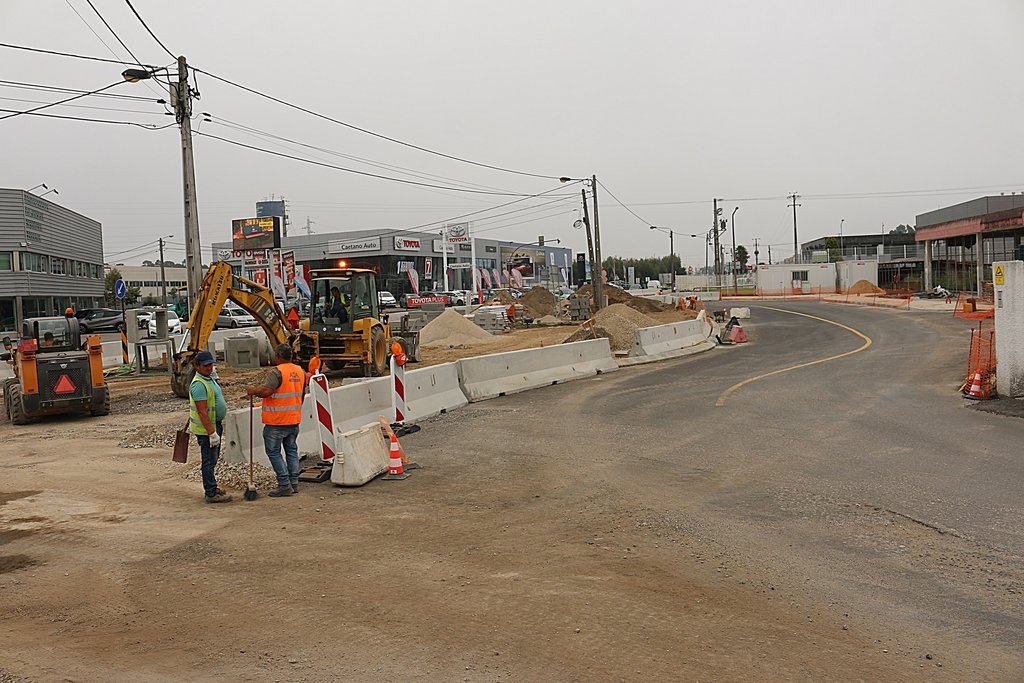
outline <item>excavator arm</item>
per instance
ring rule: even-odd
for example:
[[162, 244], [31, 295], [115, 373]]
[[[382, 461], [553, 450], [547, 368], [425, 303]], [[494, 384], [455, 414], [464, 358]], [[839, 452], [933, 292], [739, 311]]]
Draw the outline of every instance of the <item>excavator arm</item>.
[[210, 336], [225, 303], [229, 299], [253, 316], [265, 332], [272, 346], [280, 344], [292, 344], [293, 336], [286, 323], [284, 313], [268, 288], [252, 281], [234, 275], [230, 263], [216, 262], [211, 265], [203, 281], [180, 348], [174, 355], [171, 382], [174, 393], [183, 398], [188, 396], [188, 389], [195, 371], [191, 361], [199, 351], [207, 348]]

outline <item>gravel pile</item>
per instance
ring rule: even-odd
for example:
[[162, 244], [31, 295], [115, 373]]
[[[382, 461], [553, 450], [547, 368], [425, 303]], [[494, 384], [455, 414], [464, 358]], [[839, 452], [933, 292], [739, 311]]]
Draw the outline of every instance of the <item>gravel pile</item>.
[[182, 424], [168, 425], [146, 425], [134, 428], [124, 433], [118, 445], [122, 448], [140, 449], [145, 448], [173, 448], [176, 431], [184, 424], [184, 413], [183, 415]]
[[[651, 313], [672, 310], [673, 305], [654, 300], [640, 297], [634, 297], [627, 292], [612, 286], [604, 286], [603, 291], [604, 295], [607, 297], [609, 304], [624, 304], [643, 313]], [[587, 284], [577, 290], [578, 295], [587, 295], [592, 296], [591, 286]]]
[[457, 347], [479, 345], [492, 343], [495, 337], [453, 309], [449, 308], [423, 328], [420, 333], [421, 346], [450, 347]]
[[625, 304], [614, 304], [599, 311], [593, 319], [582, 325], [570, 336], [563, 343], [603, 337], [608, 338], [612, 352], [623, 352], [628, 351], [633, 347], [635, 332], [638, 328], [658, 325], [656, 321]]
[[[111, 412], [115, 414], [133, 414], [186, 412], [188, 404], [187, 400], [178, 397], [169, 389], [169, 382], [166, 391], [141, 391], [119, 397], [115, 392], [111, 398]], [[118, 391], [115, 386], [114, 392]]]
[[850, 294], [884, 294], [885, 290], [875, 285], [864, 279], [861, 279], [852, 285], [846, 292]]
[[[248, 463], [230, 463], [218, 462], [215, 469], [215, 475], [218, 484], [221, 488], [243, 490], [247, 487], [249, 467]], [[254, 483], [258, 490], [265, 491], [277, 487], [276, 475], [271, 468], [258, 464], [254, 464]], [[191, 481], [202, 482], [201, 464], [197, 464], [186, 471], [184, 478]]]

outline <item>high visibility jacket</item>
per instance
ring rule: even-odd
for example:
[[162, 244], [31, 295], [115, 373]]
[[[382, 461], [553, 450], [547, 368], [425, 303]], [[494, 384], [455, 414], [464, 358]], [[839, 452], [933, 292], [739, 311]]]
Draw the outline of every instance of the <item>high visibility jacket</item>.
[[305, 372], [298, 366], [291, 363], [282, 363], [276, 367], [281, 373], [282, 381], [272, 395], [263, 399], [262, 410], [262, 424], [283, 426], [288, 425], [297, 425], [301, 422], [302, 412], [303, 389], [305, 382]]
[[[192, 380], [192, 384], [199, 382], [205, 386], [207, 397], [207, 413], [210, 419], [210, 423], [216, 426], [216, 403], [214, 389], [210, 382], [202, 375], [197, 372]], [[200, 418], [194, 398], [192, 398], [190, 390], [189, 402], [190, 408], [189, 429], [193, 434], [200, 435], [208, 435], [209, 433]]]

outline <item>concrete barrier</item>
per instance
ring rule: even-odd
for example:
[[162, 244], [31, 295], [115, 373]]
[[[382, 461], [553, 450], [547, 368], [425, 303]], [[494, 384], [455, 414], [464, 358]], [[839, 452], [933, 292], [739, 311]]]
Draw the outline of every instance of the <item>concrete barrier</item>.
[[338, 435], [339, 450], [332, 468], [331, 477], [332, 483], [343, 486], [360, 486], [370, 481], [377, 476], [387, 471], [389, 466], [389, 442], [385, 442], [379, 421], [375, 421], [354, 430], [350, 430]]
[[472, 402], [488, 399], [612, 371], [618, 368], [612, 357], [608, 340], [603, 338], [535, 349], [528, 349], [458, 360], [459, 380], [463, 393]]
[[735, 317], [738, 319], [748, 319], [751, 317], [750, 308], [748, 307], [729, 307], [728, 312], [731, 317]]
[[633, 356], [641, 356], [654, 355], [682, 349], [702, 343], [706, 340], [709, 332], [708, 324], [702, 320], [692, 320], [688, 321], [637, 329], [634, 334], [634, 343], [628, 355]]
[[460, 386], [457, 362], [453, 362], [406, 372], [405, 378], [406, 390], [406, 400], [408, 411], [408, 420], [415, 421], [435, 416], [466, 405], [468, 401]]

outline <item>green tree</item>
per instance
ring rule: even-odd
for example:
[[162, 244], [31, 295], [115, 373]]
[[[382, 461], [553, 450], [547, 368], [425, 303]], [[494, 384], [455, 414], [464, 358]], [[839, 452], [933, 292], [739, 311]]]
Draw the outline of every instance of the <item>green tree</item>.
[[[105, 302], [108, 307], [116, 307], [119, 303], [115, 291], [115, 285], [118, 280], [122, 278], [121, 272], [116, 268], [111, 268], [106, 274], [104, 278], [104, 296]], [[126, 305], [133, 305], [139, 302], [141, 298], [141, 291], [139, 287], [128, 287], [126, 293], [124, 301]]]
[[736, 247], [736, 252], [735, 257], [737, 262], [738, 261], [742, 269], [745, 270], [749, 259], [749, 254], [747, 250], [742, 244]]
[[825, 244], [825, 248], [828, 253], [828, 259], [832, 262], [838, 262], [843, 260], [837, 239], [834, 237], [828, 237]]

